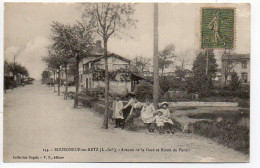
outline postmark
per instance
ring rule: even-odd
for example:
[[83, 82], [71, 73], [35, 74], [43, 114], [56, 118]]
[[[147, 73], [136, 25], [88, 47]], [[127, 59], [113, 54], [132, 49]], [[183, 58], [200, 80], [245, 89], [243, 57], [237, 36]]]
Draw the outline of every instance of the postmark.
[[235, 45], [235, 8], [220, 8], [205, 7], [201, 8], [201, 48], [204, 49], [234, 49]]

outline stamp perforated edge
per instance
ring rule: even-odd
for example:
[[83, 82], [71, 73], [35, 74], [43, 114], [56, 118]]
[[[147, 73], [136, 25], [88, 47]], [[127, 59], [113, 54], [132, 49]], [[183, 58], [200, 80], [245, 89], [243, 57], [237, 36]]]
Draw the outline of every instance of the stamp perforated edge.
[[[236, 15], [236, 7], [208, 7], [204, 6], [206, 7], [201, 7], [200, 10], [200, 40], [199, 38], [200, 49], [204, 50], [207, 49], [225, 50], [235, 50], [236, 48], [236, 39], [237, 41], [236, 34], [236, 21], [237, 23], [236, 18], [237, 20]], [[234, 33], [233, 31], [234, 41], [233, 48], [224, 48], [220, 47], [212, 48], [208, 47], [210, 48], [202, 48], [202, 9], [204, 9], [205, 8], [221, 9], [234, 9]]]

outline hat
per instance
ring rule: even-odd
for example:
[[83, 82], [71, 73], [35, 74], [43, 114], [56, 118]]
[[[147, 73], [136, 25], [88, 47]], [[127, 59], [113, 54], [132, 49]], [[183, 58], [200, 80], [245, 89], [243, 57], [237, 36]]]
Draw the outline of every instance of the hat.
[[166, 105], [169, 106], [169, 103], [165, 102], [162, 102], [160, 106]]

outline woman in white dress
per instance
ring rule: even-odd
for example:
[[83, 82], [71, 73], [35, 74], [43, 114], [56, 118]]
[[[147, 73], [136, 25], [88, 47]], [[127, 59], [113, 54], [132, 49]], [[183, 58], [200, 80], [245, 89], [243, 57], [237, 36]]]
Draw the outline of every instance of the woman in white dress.
[[150, 133], [151, 132], [153, 131], [151, 127], [151, 125], [153, 121], [153, 117], [155, 112], [155, 107], [154, 109], [153, 103], [152, 105], [148, 99], [145, 104], [142, 108], [141, 113], [141, 118], [145, 125], [146, 124]]

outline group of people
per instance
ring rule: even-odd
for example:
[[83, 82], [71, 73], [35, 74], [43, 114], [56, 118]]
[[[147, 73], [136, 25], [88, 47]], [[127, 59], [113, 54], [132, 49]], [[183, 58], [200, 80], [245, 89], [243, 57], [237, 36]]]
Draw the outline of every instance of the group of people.
[[149, 131], [150, 132], [154, 132], [154, 131], [156, 127], [160, 134], [166, 133], [165, 132], [174, 134], [173, 124], [174, 124], [170, 114], [170, 111], [168, 107], [170, 105], [166, 102], [161, 103], [158, 110], [155, 110], [155, 108], [153, 104], [147, 99], [145, 103], [141, 103], [137, 101], [134, 94], [129, 94], [130, 99], [129, 99], [128, 103], [124, 106], [122, 100], [121, 102], [120, 97], [116, 97], [115, 101], [113, 103], [113, 113], [112, 117], [115, 121], [115, 128], [120, 128], [124, 129], [126, 125], [131, 123], [132, 121], [133, 123], [133, 118], [141, 116], [140, 117], [141, 119], [147, 127]]

